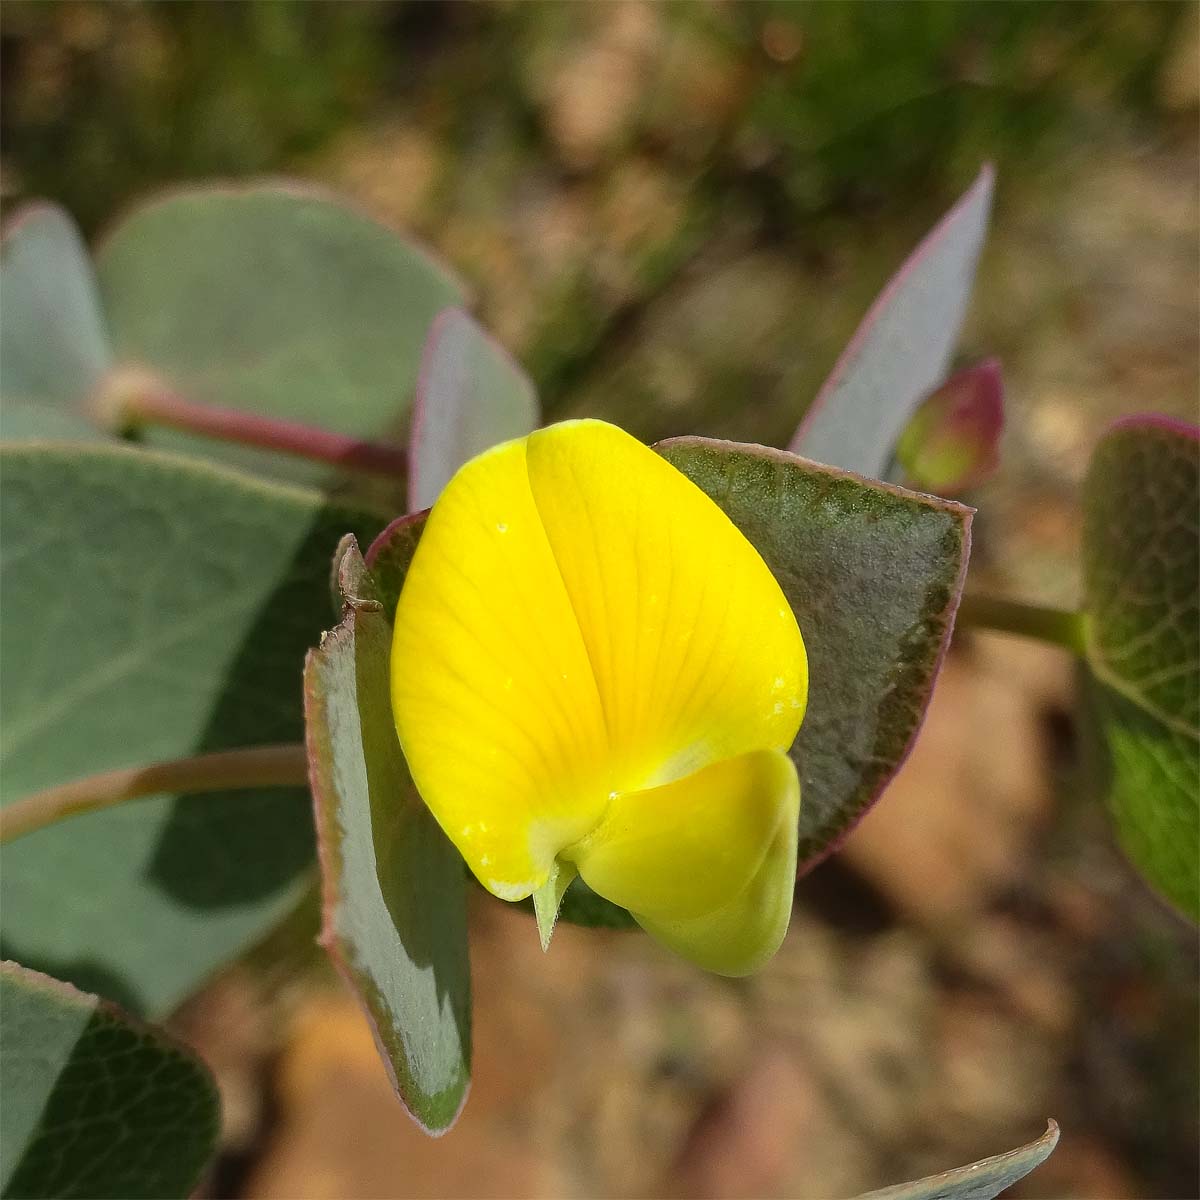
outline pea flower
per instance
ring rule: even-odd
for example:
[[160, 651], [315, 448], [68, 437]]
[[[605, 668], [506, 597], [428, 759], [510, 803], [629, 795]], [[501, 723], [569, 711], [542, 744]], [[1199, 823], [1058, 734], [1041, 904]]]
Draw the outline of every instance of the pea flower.
[[391, 663], [393, 713], [399, 738], [420, 795], [483, 886], [504, 901], [533, 897], [545, 946], [565, 887], [578, 875], [598, 894], [626, 908], [650, 935], [701, 967], [732, 976], [754, 971], [773, 955], [787, 930], [795, 880], [799, 783], [788, 750], [802, 721], [807, 692], [807, 661], [799, 628], [779, 585], [753, 546], [706, 494], [657, 454], [613, 425], [587, 419], [554, 425], [489, 450], [461, 467], [431, 509], [398, 603]]

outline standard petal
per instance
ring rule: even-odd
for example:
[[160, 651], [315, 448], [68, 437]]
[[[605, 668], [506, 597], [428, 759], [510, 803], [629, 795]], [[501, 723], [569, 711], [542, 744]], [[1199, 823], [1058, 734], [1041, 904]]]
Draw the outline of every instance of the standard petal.
[[798, 782], [794, 765], [786, 754], [777, 750], [759, 750], [719, 762], [680, 780], [650, 790], [614, 796], [602, 823], [590, 836], [563, 853], [575, 863], [587, 885], [602, 896], [636, 913], [667, 920], [702, 917], [742, 893], [759, 871], [784, 819], [795, 825], [798, 811]]
[[595, 421], [564, 422], [533, 433], [527, 442], [530, 486], [590, 660], [607, 724], [616, 792], [636, 791], [670, 782], [718, 761], [761, 748], [787, 749], [801, 724], [807, 692], [807, 663], [796, 620], [776, 580], [752, 545], [708, 496], [658, 455], [615, 426]]
[[393, 711], [400, 740], [419, 793], [484, 886], [505, 900], [526, 897], [546, 881], [558, 849], [589, 832], [600, 819], [611, 791], [604, 717], [580, 630], [530, 492], [524, 439], [500, 446], [471, 461], [451, 480], [430, 513], [397, 607], [391, 664]]

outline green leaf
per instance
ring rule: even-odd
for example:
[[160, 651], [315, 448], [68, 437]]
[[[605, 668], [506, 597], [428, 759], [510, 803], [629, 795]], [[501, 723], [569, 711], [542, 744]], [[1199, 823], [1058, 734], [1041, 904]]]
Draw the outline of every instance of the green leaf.
[[939, 1174], [908, 1183], [896, 1185], [865, 1194], [857, 1200], [992, 1200], [1031, 1172], [1049, 1157], [1059, 1141], [1059, 1127], [1052, 1119], [1041, 1138], [1018, 1149]]
[[4, 393], [3, 430], [5, 438], [85, 435], [90, 428], [82, 412], [83, 401], [95, 389], [112, 362], [112, 352], [100, 307], [90, 259], [77, 227], [63, 210], [51, 204], [37, 203], [22, 208], [6, 227], [0, 251], [0, 291], [3, 295], [3, 319], [0, 323], [0, 389]]
[[418, 796], [408, 774], [391, 714], [389, 672], [391, 628], [355, 545], [342, 545], [337, 563], [345, 601], [343, 620], [309, 655], [305, 673], [307, 740], [316, 809], [324, 901], [323, 944], [367, 1011], [396, 1090], [415, 1119], [429, 1132], [442, 1133], [454, 1122], [465, 1098], [470, 1072], [470, 974], [467, 950], [466, 883], [462, 860]]
[[[401, 431], [416, 383], [422, 346], [435, 313], [463, 298], [459, 284], [426, 254], [388, 228], [304, 185], [201, 188], [179, 191], [139, 208], [99, 248], [97, 267], [105, 309], [120, 364], [147, 368], [189, 399], [302, 422], [357, 437], [396, 437]], [[176, 431], [153, 429], [145, 436], [153, 444], [198, 450], [309, 481], [322, 478], [322, 468], [203, 441]]]
[[6, 961], [0, 968], [0, 1093], [0, 1194], [7, 1198], [155, 1198], [188, 1196], [215, 1147], [219, 1126], [219, 1105], [215, 1086], [206, 1066], [162, 1031], [136, 1022], [112, 1005], [41, 974]]
[[423, 354], [410, 443], [409, 508], [415, 511], [429, 507], [460, 466], [479, 453], [502, 442], [529, 434], [537, 426], [539, 417], [536, 394], [530, 380], [507, 352], [462, 309], [450, 307], [439, 314], [431, 327]]
[[[328, 619], [328, 566], [330, 551], [347, 528], [367, 537], [378, 526], [374, 519], [334, 508], [313, 492], [262, 484], [204, 463], [96, 443], [89, 446], [16, 445], [0, 450], [0, 583], [5, 601], [0, 633], [5, 685], [0, 690], [0, 793], [5, 804], [36, 790], [99, 771], [238, 746], [301, 740], [303, 655]], [[15, 842], [2, 850], [0, 927], [6, 954], [146, 1013], [164, 1013], [287, 912], [305, 889], [314, 857], [309, 801], [301, 789], [258, 789], [217, 795], [156, 798], [78, 817]]]
[[879, 477], [891, 461], [898, 438], [917, 405], [944, 381], [966, 312], [977, 264], [986, 234], [994, 181], [994, 170], [986, 165], [970, 188], [910, 256], [876, 300], [810, 406], [788, 449], [795, 453], [871, 477]]
[[809, 707], [792, 753], [801, 778], [799, 862], [801, 875], [830, 853], [874, 802], [905, 759], [919, 729], [950, 634], [969, 555], [971, 509], [808, 462], [782, 451], [697, 438], [679, 438], [660, 443], [656, 449], [710, 495], [757, 548], [779, 581], [796, 614], [809, 657]]
[[1200, 445], [1196, 429], [1161, 418], [1141, 417], [1117, 424], [1098, 444], [1085, 481], [1083, 546], [1087, 657], [1093, 675], [1092, 706], [1107, 744], [1107, 797], [1124, 850], [1152, 884], [1185, 913], [1200, 919], [1200, 876], [1196, 867], [1200, 841]]
[[[713, 497], [754, 544], [778, 578], [797, 615], [809, 656], [810, 688], [807, 714], [793, 752], [801, 776], [800, 861], [802, 874], [826, 856], [872, 804], [903, 761], [919, 728], [948, 639], [967, 564], [971, 509], [810, 463], [780, 450], [683, 437], [660, 443], [657, 450]], [[421, 513], [392, 523], [366, 555], [386, 610], [393, 611], [425, 518]], [[559, 918], [585, 924], [626, 925], [624, 912], [581, 888], [578, 880], [567, 892]]]

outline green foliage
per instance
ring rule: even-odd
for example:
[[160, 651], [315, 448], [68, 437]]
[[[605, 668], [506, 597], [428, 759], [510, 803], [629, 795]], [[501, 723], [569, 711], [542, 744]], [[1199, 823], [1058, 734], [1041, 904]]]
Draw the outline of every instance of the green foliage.
[[160, 1031], [133, 1021], [112, 1005], [38, 973], [8, 962], [0, 966], [0, 1087], [5, 1101], [0, 1109], [0, 1193], [5, 1197], [93, 1200], [100, 1197], [157, 1199], [188, 1196], [215, 1146], [219, 1127], [217, 1091], [208, 1070], [190, 1053]]
[[802, 783], [799, 854], [801, 874], [826, 856], [879, 796], [906, 756], [921, 722], [950, 633], [964, 578], [970, 542], [971, 509], [811, 464], [783, 452], [697, 438], [680, 438], [661, 443], [657, 449], [717, 502], [760, 552], [780, 583], [795, 613], [808, 650], [810, 678], [808, 710], [792, 752]]
[[1018, 1149], [939, 1174], [908, 1183], [891, 1186], [861, 1196], [858, 1200], [992, 1200], [1028, 1174], [1048, 1158], [1058, 1144], [1059, 1128], [1052, 1120], [1042, 1137]]
[[1175, 906], [1200, 919], [1200, 670], [1200, 446], [1195, 429], [1153, 418], [1140, 418], [1117, 425], [1097, 446], [1085, 485], [1084, 563], [1087, 652], [1093, 676], [1091, 697], [1109, 751], [1106, 793], [1123, 847], [1146, 876]]
[[[462, 298], [458, 285], [441, 266], [395, 232], [308, 188], [275, 185], [188, 190], [138, 208], [112, 233], [98, 253], [97, 268], [104, 309], [118, 363], [149, 372], [155, 381], [193, 400], [301, 422], [359, 437], [395, 437], [400, 433], [416, 384], [422, 347], [435, 313]], [[329, 469], [279, 461], [277, 456], [205, 442], [201, 449], [267, 472], [313, 481], [329, 478]], [[151, 445], [197, 450], [195, 436], [155, 429], [144, 434]]]
[[453, 1123], [465, 1098], [470, 1075], [470, 972], [467, 954], [466, 883], [462, 861], [414, 789], [394, 730], [389, 689], [390, 623], [352, 538], [339, 552], [338, 571], [344, 604], [342, 621], [309, 656], [305, 672], [305, 705], [324, 894], [323, 944], [365, 1006], [396, 1089], [413, 1116], [429, 1132], [442, 1132]]
[[[0, 780], [5, 804], [33, 791], [101, 770], [251, 744], [300, 740], [302, 727], [299, 697], [303, 655], [327, 620], [329, 550], [347, 529], [370, 537], [378, 523], [330, 505], [313, 493], [262, 484], [201, 463], [95, 443], [69, 446], [8, 446], [1, 455], [0, 582], [6, 602], [0, 640], [6, 676], [0, 695]], [[163, 797], [87, 816], [41, 831], [5, 852], [0, 887], [5, 954], [144, 1011], [165, 1013], [222, 963], [264, 932], [297, 901], [312, 869], [312, 825], [304, 791], [267, 789], [203, 798]]]

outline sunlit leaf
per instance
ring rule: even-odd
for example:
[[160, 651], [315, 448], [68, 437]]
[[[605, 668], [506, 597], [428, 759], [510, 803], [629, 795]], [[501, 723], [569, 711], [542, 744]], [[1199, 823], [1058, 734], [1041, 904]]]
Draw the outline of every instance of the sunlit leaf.
[[993, 168], [985, 166], [971, 187], [911, 255], [875, 301], [808, 410], [789, 448], [794, 453], [871, 477], [880, 477], [890, 462], [898, 439], [918, 403], [944, 381], [967, 309], [977, 264], [986, 233], [994, 180]]
[[307, 739], [316, 813], [324, 902], [323, 945], [364, 1005], [395, 1088], [415, 1119], [429, 1132], [440, 1133], [452, 1124], [464, 1102], [470, 1074], [470, 983], [466, 923], [466, 877], [462, 861], [414, 790], [395, 732], [389, 696], [388, 667], [392, 626], [352, 539], [340, 550], [339, 573], [345, 603], [342, 622], [309, 655], [305, 672]]

